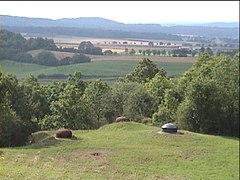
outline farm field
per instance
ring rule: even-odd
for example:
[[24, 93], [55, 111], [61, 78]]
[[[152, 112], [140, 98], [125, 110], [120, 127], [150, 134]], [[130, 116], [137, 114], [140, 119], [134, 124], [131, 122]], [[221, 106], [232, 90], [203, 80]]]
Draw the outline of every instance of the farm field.
[[[104, 57], [96, 56], [91, 58], [93, 59], [91, 63], [84, 63], [72, 65], [52, 67], [33, 64], [15, 62], [15, 61], [4, 60], [0, 62], [1, 67], [4, 73], [11, 73], [16, 75], [20, 79], [26, 78], [30, 74], [37, 76], [40, 74], [63, 74], [67, 75], [76, 71], [80, 71], [85, 79], [94, 79], [98, 78], [107, 79], [115, 79], [124, 76], [131, 71], [132, 71], [137, 64], [141, 59], [141, 57], [135, 56], [131, 57], [127, 56], [106, 56]], [[176, 76], [181, 74], [191, 67], [195, 60], [186, 60], [182, 59], [174, 60], [174, 58], [166, 58], [162, 59], [162, 61], [154, 59], [154, 57], [149, 59], [156, 63], [159, 68], [164, 68], [167, 72], [168, 75], [172, 76]]]
[[19, 179], [32, 179], [39, 180], [43, 179], [60, 180], [66, 179], [71, 180], [82, 179], [113, 180], [117, 179], [121, 180], [132, 179], [140, 180], [144, 179], [175, 180], [227, 180], [234, 180], [239, 179], [239, 139], [217, 136], [199, 134], [186, 131], [181, 131], [183, 134], [162, 135], [157, 133], [161, 128], [130, 122], [124, 122], [122, 123], [115, 123], [104, 126], [97, 130], [80, 131], [73, 131], [74, 139], [55, 139], [55, 131], [45, 131], [34, 133], [35, 143], [24, 147], [6, 148], [1, 148], [0, 151], [1, 164], [0, 169], [0, 179], [6, 179], [10, 180]]
[[[156, 43], [162, 42], [162, 43], [166, 44], [170, 42], [172, 45], [176, 45], [175, 49], [176, 48], [182, 44], [185, 43], [189, 43], [185, 40], [181, 41], [169, 41], [165, 40], [145, 39], [125, 38], [120, 39], [106, 38], [100, 38], [86, 37], [70, 36], [59, 35], [55, 36], [44, 36], [44, 38], [53, 39], [53, 40], [58, 47], [62, 47], [77, 48], [82, 41], [90, 41], [95, 46], [99, 47], [103, 49], [103, 51], [108, 50], [112, 50], [113, 52], [122, 53], [125, 51], [125, 48], [139, 50], [139, 49], [143, 50], [150, 49], [159, 49], [164, 50], [162, 49], [169, 50], [174, 48], [170, 46], [168, 47], [164, 47], [159, 45], [155, 45], [154, 47], [149, 46], [149, 44], [148, 44], [150, 41]], [[37, 36], [31, 35], [33, 36], [23, 36], [27, 39], [31, 37], [35, 38], [43, 35], [35, 35]], [[194, 45], [198, 42], [189, 42]], [[123, 44], [126, 43], [128, 44]]]

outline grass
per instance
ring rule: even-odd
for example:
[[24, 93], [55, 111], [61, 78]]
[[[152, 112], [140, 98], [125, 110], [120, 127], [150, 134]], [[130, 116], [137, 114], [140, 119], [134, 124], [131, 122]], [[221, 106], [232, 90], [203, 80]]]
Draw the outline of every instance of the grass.
[[198, 180], [232, 180], [239, 179], [239, 139], [193, 133], [185, 131], [183, 135], [164, 135], [158, 134], [159, 128], [151, 126], [130, 122], [108, 124], [97, 130], [83, 131], [72, 131], [77, 138], [76, 140], [58, 139], [54, 139], [54, 132], [41, 132], [35, 133], [36, 143], [29, 146], [14, 148], [4, 148], [0, 149], [3, 153], [3, 166], [0, 172], [3, 172], [2, 179], [34, 179], [38, 180], [43, 179], [95, 179], [99, 180], [104, 179], [148, 179], [177, 180], [187, 180], [191, 179]]
[[[72, 65], [52, 67], [39, 65], [34, 64], [22, 63], [6, 60], [0, 61], [0, 65], [4, 73], [12, 73], [16, 75], [19, 79], [26, 78], [30, 74], [36, 76], [40, 74], [63, 74], [67, 75], [74, 72], [79, 71], [88, 79], [95, 78], [116, 78], [122, 76], [124, 76], [135, 68], [138, 62], [139, 61], [123, 60], [116, 60], [112, 61], [108, 60], [94, 61], [90, 63], [84, 63]], [[180, 75], [192, 66], [193, 62], [188, 62], [184, 63], [180, 62], [155, 62], [159, 68], [164, 68], [168, 73], [168, 75]]]

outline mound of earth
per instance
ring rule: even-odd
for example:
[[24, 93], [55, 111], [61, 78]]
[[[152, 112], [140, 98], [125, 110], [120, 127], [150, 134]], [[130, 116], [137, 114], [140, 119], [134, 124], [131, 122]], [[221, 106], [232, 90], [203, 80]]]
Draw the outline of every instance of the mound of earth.
[[126, 129], [126, 131], [131, 130], [129, 131], [140, 130], [147, 130], [152, 128], [151, 126], [145, 125], [141, 123], [131, 122], [124, 122], [122, 123], [114, 123], [103, 126], [100, 128], [98, 129], [102, 131], [102, 130], [107, 131], [114, 131], [121, 130], [125, 131]]

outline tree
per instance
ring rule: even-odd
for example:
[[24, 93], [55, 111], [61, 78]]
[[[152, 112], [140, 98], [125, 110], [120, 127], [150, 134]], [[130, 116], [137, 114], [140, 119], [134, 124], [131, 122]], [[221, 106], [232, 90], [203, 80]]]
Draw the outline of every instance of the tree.
[[154, 44], [151, 40], [148, 44], [150, 46], [154, 46]]
[[150, 56], [152, 52], [150, 49], [147, 49], [146, 52], [148, 56]]
[[143, 52], [142, 52], [144, 56], [146, 55], [146, 51], [144, 49]]
[[82, 75], [81, 72], [76, 72], [73, 74], [69, 74], [68, 79], [68, 84], [74, 85], [77, 89], [82, 96], [86, 88], [86, 83], [81, 79]]
[[142, 119], [146, 117], [151, 117], [152, 113], [156, 110], [155, 107], [155, 101], [153, 97], [144, 89], [143, 85], [135, 82], [118, 82], [113, 88], [112, 93], [112, 97], [111, 106], [114, 113], [115, 117], [120, 116], [126, 116], [132, 120], [135, 121], [141, 122]]
[[98, 47], [94, 47], [94, 45], [89, 41], [83, 41], [79, 44], [78, 48], [78, 52], [80, 53], [89, 54], [98, 55], [102, 55], [103, 53], [102, 54], [102, 49]]
[[128, 53], [131, 55], [133, 55], [137, 52], [133, 49], [130, 49], [132, 50]]
[[81, 98], [81, 94], [75, 86], [70, 84], [66, 84], [68, 85], [64, 88], [64, 90], [60, 95], [59, 99], [55, 101], [52, 101], [50, 105], [51, 113], [50, 115], [46, 115], [40, 122], [42, 129], [57, 129], [61, 128], [80, 129], [88, 129], [93, 128], [94, 125], [92, 119], [90, 115], [90, 110], [85, 104]]
[[20, 118], [11, 108], [10, 102], [6, 99], [3, 100], [5, 101], [0, 102], [0, 147], [20, 146], [26, 144], [27, 138], [29, 134], [24, 132], [24, 128], [25, 126], [23, 122]]
[[40, 49], [51, 50], [56, 50], [58, 49], [53, 40], [51, 39], [46, 39], [48, 38], [43, 39], [42, 37], [38, 37], [36, 38], [30, 38], [27, 40], [27, 44], [30, 50]]
[[81, 72], [76, 72], [73, 74], [69, 74], [67, 83], [59, 82], [55, 82], [45, 87], [45, 93], [49, 103], [50, 107], [51, 113], [47, 114], [39, 123], [43, 129], [55, 129], [63, 127], [67, 128], [76, 129], [87, 129], [94, 128], [94, 123], [91, 116], [90, 110], [82, 99], [82, 96], [85, 90], [86, 86], [85, 82], [81, 78]]
[[155, 50], [152, 50], [153, 55], [155, 56], [157, 54], [157, 50], [153, 49]]
[[99, 128], [101, 119], [102, 119], [107, 111], [108, 105], [108, 100], [109, 102], [108, 96], [110, 91], [110, 87], [104, 82], [101, 80], [97, 80], [90, 82], [87, 86], [83, 95], [83, 100], [88, 107], [90, 111], [92, 116], [97, 122], [97, 128]]
[[194, 56], [198, 53], [197, 52], [196, 50], [192, 50], [191, 52], [191, 56], [194, 57], [196, 57]]
[[41, 87], [36, 78], [32, 75], [30, 75], [24, 80], [21, 86], [23, 87], [24, 93], [27, 100], [27, 103], [30, 107], [28, 113], [32, 115], [31, 116], [36, 118], [37, 120], [42, 119], [45, 115], [50, 113], [50, 111], [48, 101], [45, 95], [44, 91]]
[[163, 102], [165, 94], [165, 92], [167, 89], [171, 89], [173, 87], [173, 83], [171, 79], [167, 78], [165, 75], [158, 73], [152, 78], [152, 79], [145, 83], [145, 87], [148, 92], [154, 97], [158, 105], [159, 105]]
[[56, 58], [53, 53], [47, 51], [43, 51], [41, 52], [34, 58], [33, 62], [34, 62], [38, 64], [50, 66], [54, 66], [58, 64], [58, 60]]
[[209, 46], [208, 48], [207, 46], [206, 51], [211, 57], [213, 54], [213, 52], [211, 48]]
[[202, 46], [200, 49], [200, 51], [202, 54], [205, 50], [206, 49]]
[[163, 50], [162, 53], [163, 56], [166, 56], [166, 50]]
[[31, 115], [30, 107], [25, 96], [23, 89], [18, 83], [16, 77], [10, 74], [8, 75], [3, 75], [0, 71], [0, 146], [20, 146], [26, 144], [27, 138], [30, 134], [38, 129], [36, 124], [31, 121], [32, 113]]
[[144, 83], [148, 81], [155, 76], [155, 74], [159, 73], [165, 76], [166, 75], [166, 71], [162, 70], [164, 69], [159, 70], [156, 65], [151, 60], [147, 58], [142, 58], [144, 59], [140, 62], [139, 62], [137, 66], [133, 71], [126, 75], [127, 76], [123, 79], [121, 80], [136, 82], [140, 83]]
[[123, 114], [134, 121], [141, 122], [145, 117], [150, 118], [155, 110], [155, 101], [153, 97], [145, 90], [141, 84], [135, 84], [135, 86], [132, 90], [128, 92], [128, 96], [125, 101], [123, 105]]
[[172, 89], [165, 89], [164, 94], [163, 100], [161, 102], [158, 107], [158, 111], [153, 114], [153, 124], [162, 126], [163, 124], [171, 122], [175, 122], [176, 120], [175, 114], [176, 114], [177, 109], [179, 105], [179, 101], [177, 92]]

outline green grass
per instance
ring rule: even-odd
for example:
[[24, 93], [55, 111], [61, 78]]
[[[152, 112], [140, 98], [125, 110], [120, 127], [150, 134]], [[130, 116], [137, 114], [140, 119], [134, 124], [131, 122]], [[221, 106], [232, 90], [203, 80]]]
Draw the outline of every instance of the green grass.
[[36, 71], [40, 71], [49, 67], [46, 66], [38, 65], [37, 64], [21, 63], [13, 61], [5, 60], [1, 60], [0, 63], [1, 70], [5, 73], [12, 73], [16, 75], [20, 78], [24, 78], [30, 74], [35, 74]]
[[[24, 78], [30, 74], [36, 76], [40, 74], [63, 74], [67, 75], [74, 72], [79, 71], [85, 76], [89, 79], [94, 78], [114, 78], [124, 76], [128, 73], [133, 70], [136, 66], [138, 62], [136, 61], [124, 61], [120, 60], [114, 61], [96, 61], [89, 63], [85, 63], [65, 66], [51, 67], [33, 64], [22, 63], [6, 60], [2, 60], [4, 61], [0, 61], [0, 65], [4, 73], [12, 73], [16, 75], [20, 79]], [[164, 68], [168, 73], [168, 75], [179, 75], [186, 71], [186, 70], [192, 66], [192, 63], [170, 62], [155, 62], [159, 68]]]
[[76, 140], [58, 139], [54, 139], [54, 132], [41, 132], [35, 133], [36, 143], [30, 146], [14, 148], [4, 148], [0, 149], [3, 153], [1, 160], [3, 160], [3, 165], [0, 172], [3, 172], [2, 179], [34, 179], [38, 180], [43, 179], [69, 179], [67, 180], [76, 179], [113, 179], [111, 180], [120, 179], [150, 179], [177, 180], [235, 180], [239, 179], [239, 139], [216, 136], [205, 135], [183, 131], [184, 135], [164, 135], [158, 134], [159, 128], [131, 122], [124, 122], [107, 125], [97, 130], [85, 131], [72, 131], [77, 138]]

